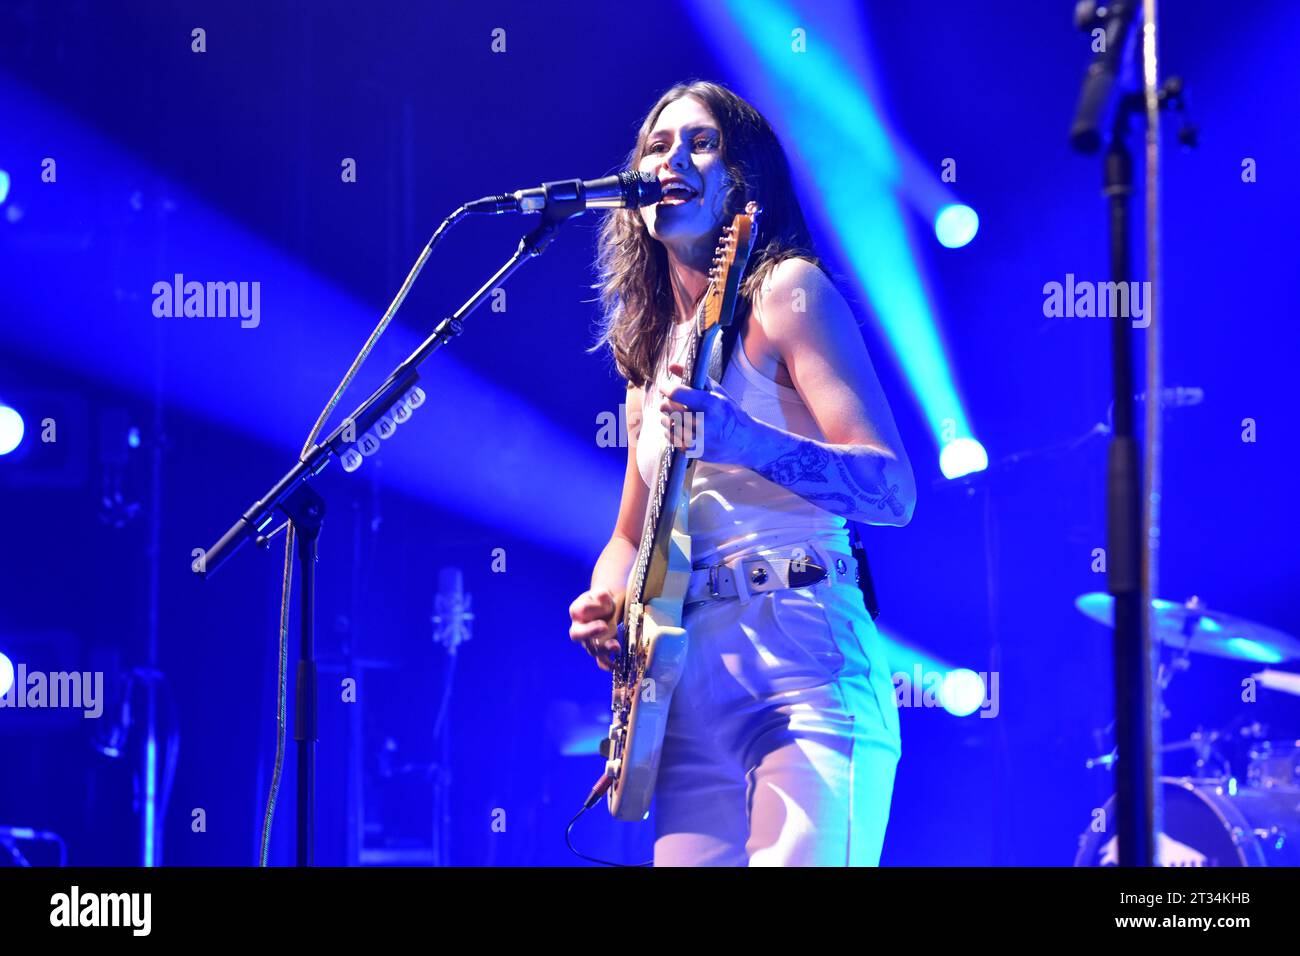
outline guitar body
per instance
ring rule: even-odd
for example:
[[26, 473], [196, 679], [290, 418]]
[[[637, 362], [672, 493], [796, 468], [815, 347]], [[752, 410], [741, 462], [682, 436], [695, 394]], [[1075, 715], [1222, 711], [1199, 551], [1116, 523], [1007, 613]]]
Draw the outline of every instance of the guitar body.
[[617, 819], [631, 821], [643, 819], [648, 811], [657, 775], [670, 704], [686, 660], [688, 635], [681, 625], [683, 607], [692, 569], [690, 537], [688, 531], [689, 481], [694, 471], [693, 463], [679, 457], [686, 471], [667, 504], [672, 506], [654, 549], [656, 557], [649, 565], [659, 576], [658, 595], [642, 603], [627, 604], [620, 628], [620, 646], [645, 654], [630, 679], [622, 682], [615, 678], [610, 741], [622, 740], [621, 761], [607, 796], [610, 812]]
[[[618, 611], [620, 654], [613, 669], [612, 713], [609, 736], [602, 749], [607, 759], [605, 774], [611, 782], [606, 794], [610, 812], [617, 820], [638, 821], [647, 815], [655, 787], [671, 701], [686, 662], [689, 639], [682, 625], [683, 608], [692, 570], [688, 514], [695, 460], [671, 446], [661, 456], [648, 502], [641, 541], [629, 581], [624, 606]], [[726, 231], [716, 254], [693, 344], [685, 359], [686, 377], [695, 389], [708, 387], [707, 358], [717, 338], [733, 318], [736, 295], [757, 229], [758, 205], [751, 202]]]

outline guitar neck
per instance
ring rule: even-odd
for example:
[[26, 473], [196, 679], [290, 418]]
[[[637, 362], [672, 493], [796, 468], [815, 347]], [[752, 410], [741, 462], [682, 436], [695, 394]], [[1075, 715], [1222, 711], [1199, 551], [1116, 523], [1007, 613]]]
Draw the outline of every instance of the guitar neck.
[[[708, 363], [700, 359], [711, 354], [716, 339], [731, 322], [740, 283], [756, 231], [758, 204], [750, 202], [745, 213], [737, 215], [715, 254], [709, 282], [692, 322], [689, 345], [681, 362], [685, 373], [683, 377], [695, 389], [707, 387]], [[656, 467], [654, 483], [650, 487], [641, 539], [627, 598], [628, 604], [643, 604], [662, 593], [674, 520], [682, 495], [689, 490], [695, 459], [688, 457], [685, 451], [668, 443], [660, 455]]]
[[[669, 534], [673, 526], [673, 521], [664, 517], [672, 515], [694, 472], [693, 461], [684, 450], [666, 444], [657, 461], [654, 482], [651, 486], [629, 596], [630, 601], [643, 603], [657, 596], [662, 590], [662, 572], [665, 565]], [[695, 388], [704, 387], [707, 376], [707, 364], [699, 361], [699, 356], [709, 354], [714, 338], [722, 332], [715, 326], [702, 335], [697, 323], [682, 364], [685, 372], [684, 378]]]

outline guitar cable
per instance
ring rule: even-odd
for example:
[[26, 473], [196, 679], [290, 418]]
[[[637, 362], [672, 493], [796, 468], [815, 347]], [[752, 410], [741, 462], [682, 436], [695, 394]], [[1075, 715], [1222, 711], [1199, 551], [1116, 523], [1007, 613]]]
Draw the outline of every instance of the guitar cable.
[[567, 848], [576, 856], [584, 860], [606, 866], [627, 868], [653, 867], [653, 860], [632, 864], [610, 861], [584, 854], [575, 848], [572, 842], [572, 830], [578, 819], [599, 801], [613, 783], [613, 778], [605, 772], [593, 787], [588, 797], [579, 811], [569, 822], [565, 830], [565, 840]]

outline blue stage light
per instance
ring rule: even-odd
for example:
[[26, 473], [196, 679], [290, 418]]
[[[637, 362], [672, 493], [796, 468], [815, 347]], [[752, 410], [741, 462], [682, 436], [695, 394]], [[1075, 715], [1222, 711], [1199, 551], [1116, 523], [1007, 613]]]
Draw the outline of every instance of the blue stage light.
[[941, 686], [940, 695], [945, 710], [956, 716], [962, 717], [970, 715], [980, 708], [984, 701], [986, 689], [983, 678], [975, 672], [965, 668], [960, 668], [949, 672], [944, 678]]
[[[151, 395], [159, 354], [168, 357], [163, 400], [179, 413], [194, 413], [294, 454], [338, 380], [339, 364], [348, 362], [375, 325], [376, 310], [176, 184], [172, 184], [68, 113], [0, 72], [0, 98], [7, 127], [40, 128], [41, 138], [28, 133], [26, 148], [36, 152], [45, 139], [61, 141], [105, 181], [156, 182], [176, 204], [168, 223], [168, 254], [193, 281], [257, 281], [277, 292], [277, 320], [244, 327], [240, 318], [184, 319], [154, 315], [149, 297], [131, 305], [131, 321], [105, 322], [84, 302], [118, 283], [146, 291], [175, 282], [178, 272], [137, 258], [125, 265], [126, 279], [111, 256], [94, 258], [70, 280], [65, 263], [32, 245], [6, 250], [5, 266], [25, 281], [9, 285], [11, 314], [43, 315], [43, 322], [0, 322], [0, 348], [52, 359], [133, 392]], [[617, 512], [626, 451], [599, 443], [600, 420], [593, 417], [577, 426], [559, 421], [533, 404], [527, 390], [491, 379], [449, 349], [439, 352], [421, 372], [429, 407], [382, 447], [386, 485], [524, 539], [588, 560], [609, 540], [608, 517]], [[395, 322], [330, 421], [330, 430], [382, 381], [393, 360], [414, 350], [433, 323], [426, 315], [423, 330]], [[44, 216], [77, 222], [91, 194], [69, 188], [42, 190]], [[291, 380], [247, 374], [265, 356], [296, 354], [301, 363]], [[517, 347], [541, 348], [543, 335], [520, 320]], [[477, 313], [466, 332], [482, 338], [493, 334], [484, 312]], [[238, 513], [247, 503], [224, 493], [213, 499]], [[611, 389], [605, 411], [616, 416], [623, 389]], [[231, 374], [242, 375], [238, 388], [230, 387]]]
[[946, 444], [940, 452], [940, 467], [944, 476], [951, 480], [976, 472], [985, 470], [988, 466], [987, 452], [979, 441], [968, 437], [959, 437]]
[[0, 169], [0, 205], [6, 201], [10, 188], [11, 179], [7, 171]]
[[140, 432], [138, 427], [133, 426], [129, 428], [127, 435], [127, 443], [128, 447], [135, 449], [140, 447], [141, 441]]
[[16, 449], [24, 437], [25, 427], [21, 415], [14, 409], [5, 405], [0, 405], [0, 455], [5, 455]]
[[[689, 6], [736, 75], [755, 78], [745, 91], [782, 132], [794, 172], [809, 185], [810, 211], [827, 226], [827, 239], [839, 249], [848, 272], [869, 298], [881, 329], [940, 447], [946, 433], [968, 436], [972, 431], [912, 241], [905, 206], [916, 208], [929, 225], [938, 212], [949, 207], [964, 209], [931, 167], [915, 158], [890, 130], [872, 70], [872, 57], [862, 38], [864, 29], [860, 5], [844, 0], [795, 5], [787, 0], [729, 0], [721, 4], [699, 0]], [[791, 44], [806, 37], [822, 37], [824, 42], [808, 44], [792, 57]]]
[[965, 204], [950, 204], [941, 208], [935, 217], [934, 228], [939, 242], [944, 246], [950, 248], [959, 248], [969, 243], [978, 232], [979, 218], [975, 210]]
[[15, 673], [13, 665], [10, 659], [2, 652], [0, 652], [0, 696], [7, 694], [14, 682]]

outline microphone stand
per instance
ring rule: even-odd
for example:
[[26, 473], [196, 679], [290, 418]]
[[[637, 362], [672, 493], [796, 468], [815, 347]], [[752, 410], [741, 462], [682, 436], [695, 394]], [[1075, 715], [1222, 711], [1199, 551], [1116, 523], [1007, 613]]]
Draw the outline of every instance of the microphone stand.
[[510, 277], [526, 259], [541, 255], [554, 239], [563, 222], [587, 210], [582, 191], [563, 193], [564, 182], [544, 185], [546, 200], [538, 227], [523, 237], [511, 258], [452, 315], [443, 319], [426, 339], [392, 371], [384, 383], [325, 440], [316, 444], [260, 499], [254, 503], [218, 541], [198, 558], [194, 567], [206, 580], [253, 536], [263, 531], [272, 521], [277, 510], [292, 523], [297, 537], [297, 557], [302, 580], [300, 594], [300, 641], [295, 704], [295, 742], [297, 746], [297, 866], [315, 866], [315, 745], [317, 741], [317, 709], [314, 612], [319, 535], [327, 503], [308, 481], [327, 466], [331, 456], [358, 455], [350, 445], [370, 434], [373, 427], [401, 402], [412, 408], [423, 399], [416, 387], [419, 366], [436, 351], [463, 331], [463, 320], [495, 288]]
[[[1141, 500], [1142, 472], [1135, 426], [1133, 351], [1130, 315], [1120, 314], [1111, 317], [1112, 371], [1114, 422], [1108, 453], [1107, 586], [1114, 599], [1113, 658], [1118, 752], [1124, 758], [1116, 762], [1116, 793], [1118, 849], [1121, 866], [1155, 866], [1158, 828], [1155, 788], [1159, 761], [1159, 726], [1151, 687], [1150, 644], [1147, 616], [1150, 598], [1142, 572], [1143, 513]], [[1132, 156], [1125, 138], [1137, 93], [1120, 97], [1104, 161], [1104, 193], [1108, 200], [1111, 280], [1127, 289], [1131, 276], [1129, 233], [1133, 181]]]
[[[1129, 314], [1111, 316], [1113, 417], [1107, 474], [1107, 587], [1114, 600], [1113, 650], [1117, 748], [1116, 801], [1119, 863], [1123, 866], [1157, 866], [1162, 809], [1157, 785], [1160, 772], [1160, 715], [1155, 684], [1156, 656], [1150, 636], [1151, 591], [1155, 575], [1154, 534], [1149, 534], [1142, 495], [1143, 473], [1135, 427], [1133, 349]], [[1156, 0], [1114, 0], [1109, 4], [1081, 3], [1077, 9], [1077, 25], [1082, 29], [1104, 26], [1105, 42], [1085, 78], [1069, 137], [1080, 153], [1094, 153], [1100, 148], [1104, 113], [1113, 107], [1111, 127], [1104, 158], [1104, 194], [1108, 200], [1110, 272], [1115, 285], [1130, 289], [1130, 202], [1133, 190], [1133, 160], [1127, 141], [1131, 116], [1146, 114], [1148, 146], [1157, 138], [1159, 110], [1171, 104], [1181, 109], [1181, 81], [1173, 77], [1159, 91], [1155, 87], [1154, 45]], [[1157, 516], [1159, 423], [1158, 328], [1148, 317], [1148, 393], [1158, 397], [1148, 404], [1149, 446], [1156, 454], [1148, 456], [1151, 517]], [[1112, 98], [1112, 87], [1123, 73], [1134, 36], [1133, 24], [1141, 8], [1144, 33], [1144, 92], [1123, 92]], [[1187, 130], [1179, 138], [1191, 146]], [[1148, 229], [1156, 229], [1153, 213]]]

